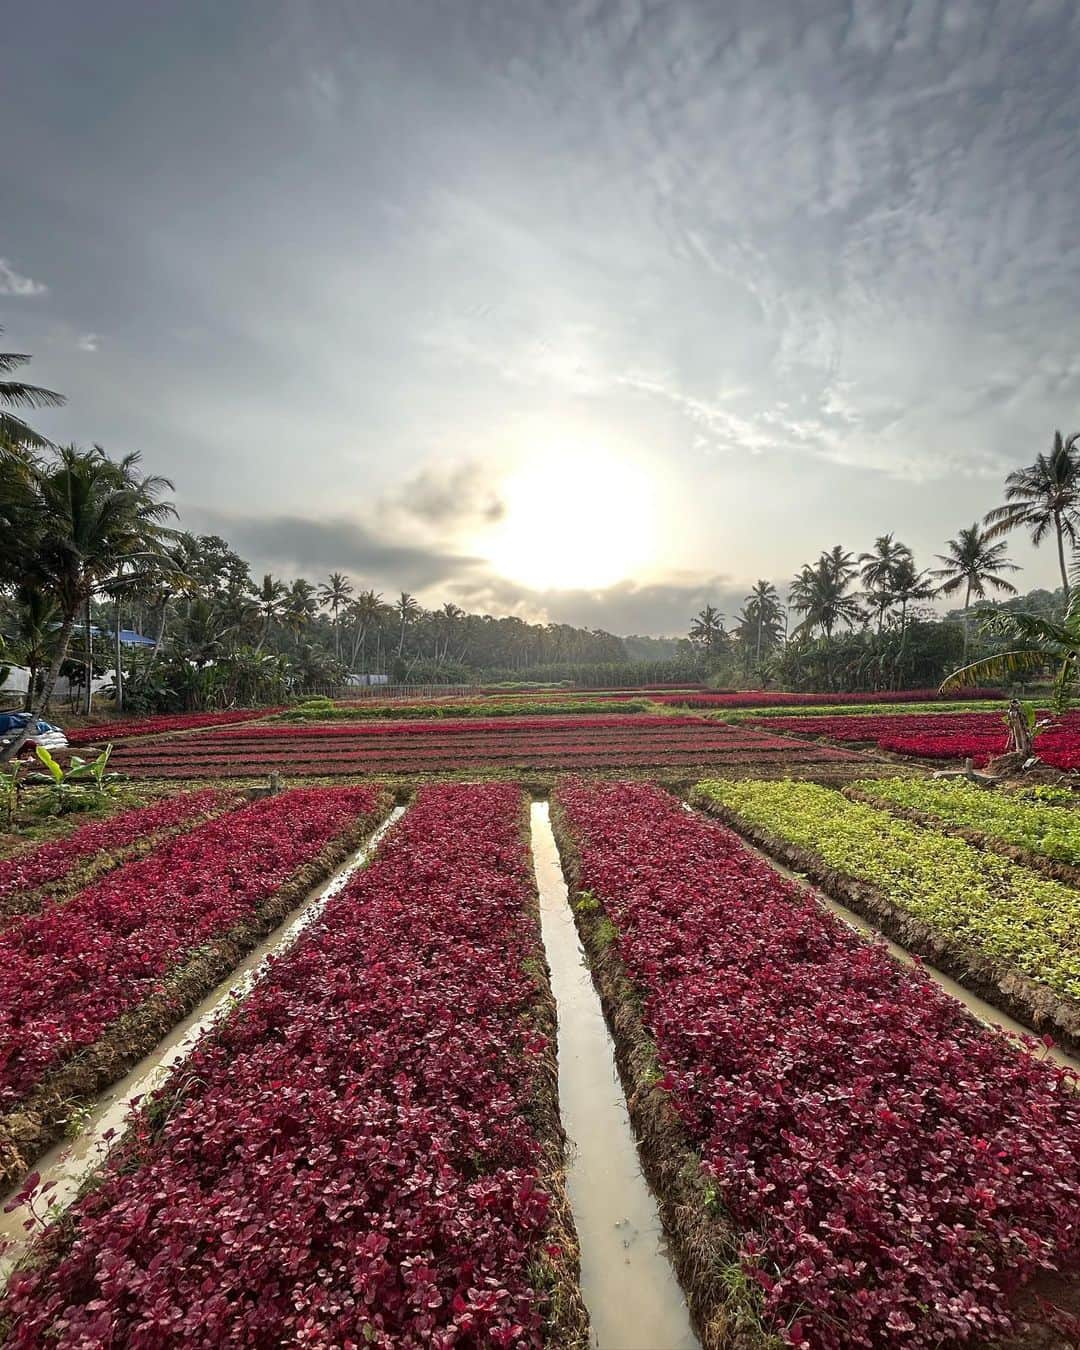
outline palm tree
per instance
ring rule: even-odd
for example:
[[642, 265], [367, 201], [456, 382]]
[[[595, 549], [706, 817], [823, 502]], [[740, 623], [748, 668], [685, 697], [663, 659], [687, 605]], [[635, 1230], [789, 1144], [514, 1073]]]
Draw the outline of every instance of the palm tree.
[[[164, 477], [138, 474], [139, 453], [133, 453], [113, 462], [98, 445], [85, 452], [71, 445], [57, 452], [54, 460], [36, 465], [33, 478], [37, 523], [33, 552], [27, 559], [23, 584], [37, 586], [56, 606], [61, 625], [43, 685], [30, 710], [34, 715], [47, 711], [80, 609], [88, 611], [91, 597], [127, 562], [138, 562], [158, 553], [172, 533], [162, 522], [176, 513], [173, 504], [160, 498], [173, 485]], [[0, 755], [0, 763], [11, 758], [22, 745], [33, 719]]]
[[900, 631], [902, 636], [906, 630], [906, 616], [908, 605], [913, 601], [933, 598], [936, 589], [930, 581], [928, 572], [916, 570], [913, 559], [909, 556], [900, 560], [894, 567], [892, 577], [892, 588], [889, 598], [890, 604], [900, 604]]
[[903, 562], [911, 563], [913, 556], [909, 547], [894, 539], [892, 532], [876, 538], [873, 551], [861, 553], [857, 561], [861, 564], [861, 579], [866, 589], [866, 598], [872, 602], [877, 613], [877, 631], [880, 636], [886, 611], [894, 602], [893, 593], [896, 588], [893, 583], [896, 570]]
[[397, 655], [400, 660], [402, 655], [407, 624], [415, 620], [421, 612], [421, 608], [415, 598], [408, 593], [402, 591], [398, 601], [394, 608], [400, 619], [400, 631]]
[[353, 594], [353, 586], [346, 576], [334, 571], [319, 589], [319, 602], [331, 610], [335, 637], [335, 654], [340, 660], [340, 637], [339, 612]]
[[281, 614], [286, 594], [286, 588], [283, 582], [267, 573], [255, 594], [255, 598], [263, 621], [262, 631], [255, 650], [256, 655], [261, 651], [269, 634], [272, 623]]
[[806, 616], [795, 633], [807, 633], [820, 626], [825, 637], [830, 639], [836, 626], [845, 623], [852, 626], [864, 618], [856, 596], [847, 594], [847, 590], [858, 569], [852, 555], [837, 545], [831, 550], [821, 554], [816, 565], [805, 564], [792, 583], [789, 596], [792, 607]]
[[318, 612], [315, 585], [303, 578], [297, 578], [288, 588], [283, 599], [282, 616], [285, 625], [292, 634], [298, 647], [301, 633], [315, 618]]
[[965, 593], [963, 627], [963, 659], [966, 664], [969, 639], [969, 609], [972, 597], [987, 599], [987, 587], [999, 593], [1016, 594], [1016, 588], [1000, 573], [1019, 571], [1019, 567], [1005, 556], [1006, 543], [991, 543], [991, 532], [981, 530], [977, 521], [972, 526], [960, 530], [957, 537], [947, 541], [947, 555], [935, 555], [943, 565], [930, 574], [942, 581], [938, 589], [941, 595], [954, 595], [963, 587]]
[[755, 666], [760, 665], [763, 647], [773, 648], [778, 644], [783, 621], [783, 608], [774, 584], [765, 580], [758, 580], [745, 600], [747, 618], [755, 630]]
[[1051, 530], [1056, 539], [1061, 580], [1066, 599], [1070, 588], [1065, 558], [1065, 539], [1075, 551], [1080, 529], [1080, 455], [1077, 450], [1080, 433], [1075, 433], [1064, 441], [1059, 431], [1055, 431], [1051, 453], [1038, 455], [1034, 463], [1010, 473], [1006, 480], [1005, 504], [988, 512], [984, 519], [988, 539], [1000, 538], [1019, 525], [1027, 528], [1033, 545], [1038, 546]]
[[692, 622], [689, 632], [690, 641], [704, 648], [707, 653], [711, 654], [721, 645], [726, 635], [724, 627], [724, 615], [710, 604], [706, 604]]
[[[23, 420], [7, 409], [26, 409], [62, 406], [66, 401], [63, 396], [53, 391], [14, 380], [0, 380], [0, 442], [10, 447], [29, 447], [42, 449], [51, 447], [51, 442], [35, 431]], [[18, 353], [0, 353], [0, 375], [7, 375], [31, 359], [30, 355]]]
[[355, 666], [358, 654], [362, 655], [366, 671], [366, 639], [370, 628], [389, 612], [389, 607], [383, 602], [380, 594], [371, 589], [360, 591], [347, 607], [347, 616], [356, 626], [356, 634], [354, 638], [350, 663], [350, 669]]

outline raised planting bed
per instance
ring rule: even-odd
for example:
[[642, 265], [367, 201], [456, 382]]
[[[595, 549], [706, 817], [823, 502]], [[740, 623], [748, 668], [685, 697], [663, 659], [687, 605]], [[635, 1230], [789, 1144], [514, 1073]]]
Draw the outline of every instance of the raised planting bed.
[[93, 877], [154, 849], [169, 834], [187, 830], [225, 809], [233, 799], [214, 788], [196, 792], [182, 793], [79, 824], [69, 833], [0, 860], [0, 926], [13, 914], [33, 912], [47, 899], [54, 899], [79, 889]]
[[[1007, 790], [992, 790], [962, 778], [936, 779], [892, 777], [856, 782], [845, 789], [845, 795], [923, 824], [945, 830], [984, 848], [989, 848], [1075, 887], [1080, 887], [1080, 812], [1075, 805], [1060, 804]], [[1061, 795], [1068, 801], [1072, 796], [1066, 788]]]
[[909, 950], [929, 960], [986, 999], [1036, 1030], [1046, 1031], [1074, 1048], [1080, 1046], [1080, 892], [958, 838], [899, 818], [812, 783], [709, 780], [697, 785], [693, 802], [723, 818], [786, 863], [813, 878], [842, 903], [870, 919]]
[[925, 976], [892, 960], [883, 946], [864, 940], [743, 846], [737, 835], [648, 784], [593, 784], [570, 780], [557, 789], [554, 814], [561, 848], [577, 897], [575, 913], [602, 992], [644, 1157], [706, 1347], [800, 1345], [822, 1350], [972, 1345], [1065, 1346], [1076, 1296], [1080, 1243], [1080, 1105], [1075, 1077], [981, 1026]]
[[300, 706], [283, 714], [284, 719], [300, 721], [334, 719], [357, 721], [411, 718], [493, 718], [498, 717], [580, 715], [621, 715], [647, 711], [650, 705], [646, 698], [619, 699], [569, 696], [557, 699], [508, 697], [503, 699], [483, 699], [471, 701], [462, 699], [424, 700], [413, 703], [394, 701], [379, 703], [364, 701], [305, 710]]
[[838, 749], [804, 745], [766, 733], [682, 718], [643, 718], [640, 727], [627, 718], [603, 719], [561, 719], [547, 726], [512, 722], [445, 729], [422, 723], [414, 733], [398, 726], [384, 736], [375, 728], [335, 728], [287, 729], [289, 734], [229, 732], [165, 748], [149, 745], [122, 747], [117, 753], [119, 767], [132, 775], [159, 778], [247, 777], [276, 768], [293, 774], [336, 775], [360, 772], [412, 774], [490, 768], [544, 769], [679, 765], [722, 766], [773, 761], [805, 763], [859, 763], [858, 757]]
[[88, 1345], [282, 1346], [586, 1347], [589, 1335], [577, 1285], [576, 1242], [562, 1187], [563, 1145], [556, 1094], [555, 1010], [547, 979], [527, 837], [525, 799], [517, 787], [490, 784], [429, 787], [388, 835], [372, 864], [360, 871], [226, 1022], [205, 1037], [184, 1066], [138, 1116], [95, 1187], [44, 1237], [33, 1268], [14, 1276], [0, 1313], [11, 1346]]
[[800, 693], [777, 691], [702, 691], [689, 694], [658, 694], [652, 696], [652, 702], [705, 709], [729, 709], [836, 705], [881, 704], [935, 702], [953, 699], [964, 701], [1002, 698], [998, 691], [987, 689], [965, 689], [944, 695], [937, 689], [909, 690], [827, 694], [818, 692]]
[[[935, 760], [970, 759], [979, 767], [1006, 750], [1007, 734], [1001, 711], [946, 714], [815, 717], [751, 719], [752, 724], [774, 731], [846, 743], [873, 743], [882, 751]], [[1068, 771], [1080, 767], [1080, 713], [1067, 713], [1036, 737], [1035, 753], [1052, 767]], [[1040, 717], [1050, 718], [1050, 713], [1041, 713]]]
[[237, 724], [267, 717], [280, 712], [279, 706], [211, 713], [166, 714], [85, 725], [68, 731], [67, 738], [71, 746], [94, 745], [137, 737], [151, 736]]
[[40, 913], [15, 917], [0, 934], [0, 1185], [12, 1184], [91, 1096], [126, 1071], [211, 988], [375, 827], [391, 806], [387, 795], [372, 787], [297, 790], [253, 803], [165, 841], [149, 856], [121, 866], [63, 903], [47, 904]]

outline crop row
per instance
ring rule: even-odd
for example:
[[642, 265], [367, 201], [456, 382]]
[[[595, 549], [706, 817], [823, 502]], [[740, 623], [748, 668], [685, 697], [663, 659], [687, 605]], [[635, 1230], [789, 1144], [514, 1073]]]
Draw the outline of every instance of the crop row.
[[757, 708], [831, 704], [844, 705], [930, 702], [953, 698], [966, 701], [995, 698], [1000, 696], [998, 691], [987, 689], [963, 689], [944, 695], [937, 689], [826, 694], [818, 693], [798, 693], [779, 691], [739, 691], [695, 692], [691, 695], [673, 694], [657, 694], [652, 696], [652, 702], [697, 708]]
[[500, 717], [574, 715], [604, 715], [647, 711], [649, 704], [646, 698], [613, 699], [568, 697], [563, 699], [512, 699], [467, 701], [462, 699], [425, 700], [414, 703], [401, 702], [371, 703], [366, 701], [307, 709], [299, 707], [282, 714], [288, 720], [348, 720], [470, 718], [496, 718]]
[[744, 824], [799, 850], [798, 865], [806, 860], [832, 890], [832, 875], [872, 887], [876, 896], [861, 901], [901, 916], [900, 940], [909, 940], [903, 921], [910, 922], [911, 944], [977, 987], [986, 983], [1020, 1006], [1022, 1018], [1030, 1024], [1051, 1021], [1070, 1037], [1080, 1037], [1080, 892], [991, 852], [982, 851], [961, 839], [904, 820], [817, 784], [790, 782], [733, 782], [718, 780], [700, 783], [693, 798], [704, 807], [730, 813], [738, 828]]
[[105, 819], [82, 823], [68, 835], [20, 852], [0, 861], [0, 915], [33, 907], [31, 902], [57, 890], [74, 874], [83, 871], [87, 865], [120, 859], [134, 845], [152, 842], [168, 832], [190, 827], [221, 809], [227, 800], [219, 791], [207, 789], [199, 792], [177, 794], [149, 804], [119, 812]]
[[375, 750], [353, 747], [285, 746], [269, 741], [261, 747], [245, 747], [234, 754], [184, 753], [145, 755], [120, 760], [119, 767], [136, 777], [183, 778], [245, 776], [274, 769], [312, 775], [342, 774], [354, 772], [391, 773], [458, 771], [481, 766], [532, 769], [631, 767], [635, 766], [785, 763], [859, 763], [849, 752], [816, 745], [797, 746], [780, 738], [696, 736], [690, 739], [645, 739], [626, 736], [608, 741], [577, 743], [570, 739], [505, 742], [493, 737], [488, 745], [393, 746]]
[[[648, 785], [569, 782], [555, 794], [560, 842], [580, 892], [577, 916], [606, 994], [643, 1131], [643, 1149], [663, 1189], [685, 1185], [694, 1158], [670, 1160], [680, 1138], [688, 1140], [703, 1167], [699, 1198], [674, 1206], [677, 1256], [689, 1254], [690, 1294], [703, 1321], [742, 1332], [738, 1344], [761, 1344], [750, 1331], [757, 1316], [787, 1343], [831, 1349], [988, 1343], [1014, 1330], [1022, 1286], [1057, 1269], [1074, 1270], [1080, 1251], [1080, 1108], [1073, 1077], [974, 1022], [926, 977], [893, 961], [881, 945], [866, 942], [744, 848], [736, 835]], [[640, 996], [642, 1041], [627, 1043]], [[612, 974], [612, 962], [634, 981], [630, 994]], [[678, 1120], [678, 1136], [665, 1123], [664, 1098]], [[648, 1072], [650, 1040], [658, 1069]]]
[[[753, 723], [773, 730], [846, 742], [874, 742], [881, 749], [895, 753], [934, 759], [970, 758], [980, 766], [1006, 749], [1007, 735], [1001, 712], [972, 712], [949, 715], [909, 716], [778, 718], [762, 719]], [[1048, 764], [1063, 769], [1080, 768], [1080, 713], [1067, 713], [1041, 732], [1036, 739], [1036, 753]]]
[[673, 728], [692, 727], [715, 734], [719, 726], [699, 717], [659, 714], [627, 715], [612, 713], [599, 717], [528, 717], [497, 719], [463, 719], [459, 724], [440, 721], [385, 722], [359, 725], [289, 725], [278, 723], [268, 726], [221, 731], [204, 739], [207, 744], [216, 746], [254, 740], [378, 739], [435, 737], [484, 738], [494, 732], [500, 737], [536, 732], [553, 735], [563, 731], [578, 735], [585, 731], [609, 732], [632, 729], [635, 733], [665, 731]]
[[520, 789], [501, 785], [428, 787], [389, 835], [372, 864], [357, 874], [290, 953], [278, 961], [235, 1014], [204, 1039], [108, 1162], [102, 1181], [69, 1213], [70, 1227], [47, 1236], [39, 1268], [14, 1276], [0, 1314], [10, 1319], [9, 1345], [336, 1346], [585, 1346], [585, 1320], [575, 1283], [576, 1249], [561, 1190], [562, 1140], [554, 1094], [554, 1009], [547, 983]]
[[[137, 1056], [140, 1034], [151, 1044], [269, 928], [273, 926], [353, 843], [358, 831], [368, 831], [389, 806], [383, 795], [370, 787], [297, 790], [258, 801], [168, 840], [147, 857], [121, 866], [62, 904], [48, 905], [38, 914], [16, 916], [0, 934], [0, 1173], [16, 1171], [24, 1158], [20, 1145], [22, 1120], [58, 1097], [67, 1068], [77, 1075], [91, 1046], [105, 1082]], [[318, 865], [327, 848], [334, 854], [323, 866]]]
[[1080, 865], [1080, 812], [1072, 808], [1023, 797], [1011, 792], [991, 791], [963, 779], [889, 778], [856, 782], [846, 791], [885, 808], [911, 811], [950, 829], [971, 831], [983, 839], [999, 841], [1058, 862]]
[[68, 742], [74, 746], [97, 744], [140, 736], [155, 735], [235, 724], [254, 720], [280, 712], [280, 708], [268, 707], [212, 713], [167, 714], [94, 724], [71, 730], [67, 734]]

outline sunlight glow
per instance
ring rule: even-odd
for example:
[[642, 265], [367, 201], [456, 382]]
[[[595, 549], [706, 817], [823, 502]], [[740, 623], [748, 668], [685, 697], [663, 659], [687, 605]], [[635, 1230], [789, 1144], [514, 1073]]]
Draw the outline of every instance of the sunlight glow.
[[507, 476], [501, 489], [506, 508], [505, 516], [477, 544], [504, 577], [537, 589], [602, 588], [631, 575], [653, 560], [656, 538], [653, 486], [649, 475], [635, 462], [588, 446], [555, 448], [537, 455]]

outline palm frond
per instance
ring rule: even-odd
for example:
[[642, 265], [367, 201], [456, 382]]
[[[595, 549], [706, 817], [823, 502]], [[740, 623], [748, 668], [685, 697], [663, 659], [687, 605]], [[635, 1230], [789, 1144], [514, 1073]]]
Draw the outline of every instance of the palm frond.
[[948, 676], [939, 687], [939, 691], [944, 693], [957, 688], [979, 686], [991, 680], [999, 680], [1015, 674], [1030, 672], [1046, 664], [1048, 657], [1047, 652], [1028, 649], [1017, 649], [981, 659], [962, 667]]
[[0, 402], [13, 407], [33, 408], [62, 406], [66, 401], [63, 395], [50, 390], [16, 381], [2, 381], [0, 385]]

